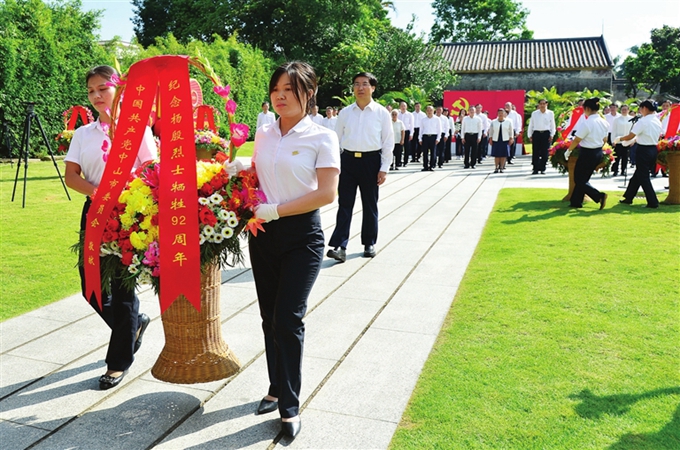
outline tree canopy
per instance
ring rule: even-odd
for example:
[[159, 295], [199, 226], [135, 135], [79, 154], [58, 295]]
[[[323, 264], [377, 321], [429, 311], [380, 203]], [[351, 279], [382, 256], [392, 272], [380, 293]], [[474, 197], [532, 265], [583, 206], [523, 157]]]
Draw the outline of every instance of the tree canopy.
[[435, 42], [466, 42], [529, 39], [533, 39], [533, 31], [526, 29], [526, 20], [529, 14], [528, 10], [524, 8], [518, 0], [434, 0], [432, 4], [435, 11], [435, 21], [431, 30], [431, 39]]
[[628, 56], [622, 64], [623, 73], [628, 80], [628, 92], [637, 95], [638, 90], [643, 89], [651, 93], [659, 89], [663, 92], [680, 97], [680, 28], [665, 26], [651, 31], [651, 43], [644, 43], [640, 46], [632, 48], [633, 56]]

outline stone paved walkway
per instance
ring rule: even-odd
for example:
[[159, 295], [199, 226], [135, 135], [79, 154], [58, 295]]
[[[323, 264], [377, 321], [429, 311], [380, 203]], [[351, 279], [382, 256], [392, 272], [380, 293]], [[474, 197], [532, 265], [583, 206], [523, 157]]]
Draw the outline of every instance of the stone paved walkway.
[[[267, 387], [263, 342], [251, 270], [247, 266], [224, 271], [221, 298], [223, 336], [243, 364], [242, 370], [230, 379], [196, 385], [174, 385], [155, 380], [149, 372], [164, 343], [157, 299], [149, 290], [141, 292], [142, 310], [153, 319], [136, 360], [121, 386], [108, 391], [98, 391], [97, 379], [105, 369], [104, 359], [109, 331], [79, 294], [0, 324], [0, 446], [4, 449], [212, 449], [245, 448], [270, 449], [282, 446], [303, 449], [385, 449], [388, 445], [443, 322], [501, 187], [567, 187], [567, 178], [550, 169], [547, 175], [530, 176], [530, 157], [524, 156], [503, 175], [490, 174], [491, 162], [472, 170], [463, 170], [459, 160], [433, 173], [423, 173], [414, 165], [391, 173], [380, 191], [380, 232], [376, 258], [361, 258], [360, 211], [355, 211], [347, 262], [341, 265], [326, 259], [309, 301], [303, 371], [301, 434], [293, 441], [281, 437], [277, 413], [257, 417], [254, 412]], [[624, 178], [603, 179], [596, 175], [592, 180], [596, 187], [615, 192]], [[333, 229], [336, 205], [322, 209], [322, 222], [328, 238]], [[653, 180], [660, 193], [667, 184], [667, 178]]]

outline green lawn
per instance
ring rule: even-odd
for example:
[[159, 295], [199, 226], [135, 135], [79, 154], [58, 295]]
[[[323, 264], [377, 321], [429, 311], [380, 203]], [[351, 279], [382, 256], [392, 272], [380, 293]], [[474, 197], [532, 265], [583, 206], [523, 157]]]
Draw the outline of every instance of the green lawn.
[[392, 449], [680, 449], [680, 359], [679, 354], [680, 206], [662, 206], [656, 211], [612, 203], [602, 212], [592, 202], [581, 210], [570, 209], [559, 200], [563, 194], [560, 190], [508, 189], [502, 191], [440, 334], [392, 442]]
[[[26, 207], [22, 209], [22, 196], [24, 168], [22, 164], [15, 200], [11, 202], [12, 192], [17, 165], [0, 164], [0, 321], [23, 313], [78, 292], [80, 287], [75, 255], [70, 252], [69, 247], [78, 240], [79, 219], [85, 196], [70, 190], [72, 201], [68, 201], [54, 166], [51, 162], [29, 162], [26, 189]], [[58, 161], [59, 169], [63, 177], [64, 162]]]

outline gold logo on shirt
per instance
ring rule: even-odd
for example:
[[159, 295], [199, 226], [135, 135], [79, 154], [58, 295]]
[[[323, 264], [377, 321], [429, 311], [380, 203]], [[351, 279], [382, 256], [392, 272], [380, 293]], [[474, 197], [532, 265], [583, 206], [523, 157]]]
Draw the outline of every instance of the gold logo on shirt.
[[296, 150], [292, 152], [293, 157], [294, 156], [299, 154], [300, 153]]

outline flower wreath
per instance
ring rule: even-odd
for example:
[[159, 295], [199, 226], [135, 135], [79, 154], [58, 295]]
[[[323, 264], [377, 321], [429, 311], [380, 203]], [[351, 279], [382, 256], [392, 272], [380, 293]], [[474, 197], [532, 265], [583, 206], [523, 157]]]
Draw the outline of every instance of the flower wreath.
[[[565, 140], [557, 141], [549, 150], [549, 159], [552, 166], [558, 170], [560, 174], [565, 174], [569, 172], [565, 154], [572, 142], [571, 140], [567, 139]], [[603, 153], [602, 160], [595, 170], [602, 172], [602, 177], [608, 176], [611, 164], [615, 160], [613, 149], [607, 144], [605, 144], [602, 149]], [[570, 158], [578, 158], [580, 150], [580, 146], [578, 146], [570, 153]]]
[[63, 154], [67, 153], [76, 128], [77, 120], [80, 117], [82, 125], [85, 125], [94, 122], [94, 118], [90, 109], [80, 105], [76, 105], [69, 108], [62, 113], [64, 124], [64, 129], [54, 137], [57, 144], [57, 154]]

